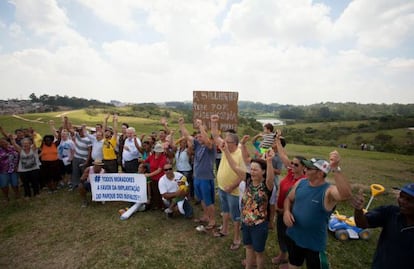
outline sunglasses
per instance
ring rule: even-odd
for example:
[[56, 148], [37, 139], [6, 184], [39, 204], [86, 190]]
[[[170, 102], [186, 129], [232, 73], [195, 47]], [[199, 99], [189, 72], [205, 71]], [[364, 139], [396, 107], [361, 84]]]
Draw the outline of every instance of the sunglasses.
[[171, 168], [168, 168], [164, 169], [164, 171], [170, 171], [174, 169]]
[[296, 167], [299, 167], [299, 163], [291, 162], [291, 166], [292, 165]]

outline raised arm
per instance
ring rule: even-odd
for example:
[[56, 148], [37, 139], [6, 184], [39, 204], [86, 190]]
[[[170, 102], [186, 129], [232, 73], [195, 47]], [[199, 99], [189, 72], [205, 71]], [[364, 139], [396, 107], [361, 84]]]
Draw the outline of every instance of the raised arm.
[[18, 151], [20, 153], [22, 149], [16, 142], [16, 136], [12, 134], [9, 134], [8, 136], [11, 143], [17, 152]]
[[117, 138], [118, 136], [118, 116], [119, 115], [115, 114], [113, 116], [113, 137]]
[[274, 151], [272, 150], [270, 150], [265, 153], [266, 162], [267, 162], [266, 181], [266, 185], [268, 189], [268, 190], [272, 190], [274, 187], [274, 170], [273, 166], [272, 161], [275, 155]]
[[58, 139], [59, 136], [58, 131], [55, 126], [54, 124], [55, 124], [53, 120], [49, 120], [49, 123], [50, 129], [56, 139]]
[[220, 137], [218, 125], [219, 120], [219, 116], [217, 115], [211, 115], [210, 119], [211, 121], [211, 131], [214, 141], [217, 146], [219, 146], [223, 143], [223, 139]]
[[171, 131], [168, 126], [168, 123], [165, 117], [162, 117], [160, 120], [160, 121], [164, 128], [165, 132], [167, 135], [170, 134]]
[[334, 174], [335, 184], [330, 186], [326, 193], [326, 198], [325, 203], [326, 209], [330, 210], [335, 206], [338, 201], [346, 200], [350, 198], [352, 194], [351, 186], [339, 167], [340, 157], [339, 153], [335, 150], [335, 151], [331, 152], [329, 157], [331, 170]]
[[4, 130], [2, 126], [0, 126], [0, 131], [3, 136], [7, 138], [9, 137], [9, 133], [8, 133]]
[[250, 164], [251, 158], [247, 148], [246, 144], [250, 137], [249, 135], [244, 135], [240, 141], [240, 146], [242, 153], [243, 159], [246, 165]]
[[192, 141], [190, 142], [192, 142], [194, 138], [192, 137], [186, 128], [184, 124], [184, 120], [183, 118], [179, 118], [178, 122], [180, 131], [181, 131], [181, 134], [187, 139]]
[[110, 117], [110, 113], [107, 113], [107, 114], [104, 119], [102, 128], [104, 132], [107, 128], [108, 124], [107, 125], [108, 121], [109, 117]]
[[282, 135], [280, 130], [278, 130], [277, 129], [276, 134], [275, 142], [277, 146], [277, 151], [285, 167], [290, 167], [291, 165], [290, 159], [289, 158], [284, 147], [282, 146], [281, 142], [280, 138], [281, 140]]

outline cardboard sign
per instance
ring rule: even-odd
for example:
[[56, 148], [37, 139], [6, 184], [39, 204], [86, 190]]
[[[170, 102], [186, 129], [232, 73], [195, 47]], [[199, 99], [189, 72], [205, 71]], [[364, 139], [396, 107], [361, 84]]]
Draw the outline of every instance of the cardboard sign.
[[196, 119], [201, 119], [208, 129], [210, 129], [210, 116], [216, 114], [219, 116], [219, 129], [223, 131], [230, 129], [237, 130], [238, 120], [238, 92], [205, 91], [193, 91], [193, 123], [195, 123]]
[[102, 174], [93, 174], [89, 175], [89, 179], [91, 184], [92, 198], [93, 201], [124, 201], [138, 203], [143, 203], [147, 202], [147, 196], [146, 179], [144, 174], [118, 173], [104, 173]]

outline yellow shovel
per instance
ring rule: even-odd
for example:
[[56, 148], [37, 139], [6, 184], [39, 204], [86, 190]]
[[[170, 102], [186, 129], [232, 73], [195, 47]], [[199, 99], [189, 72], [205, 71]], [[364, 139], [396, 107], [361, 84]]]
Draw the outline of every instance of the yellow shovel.
[[371, 196], [369, 201], [365, 209], [367, 212], [370, 205], [373, 200], [374, 197], [384, 192], [385, 190], [385, 189], [382, 185], [378, 184], [371, 184], [370, 186], [371, 192]]

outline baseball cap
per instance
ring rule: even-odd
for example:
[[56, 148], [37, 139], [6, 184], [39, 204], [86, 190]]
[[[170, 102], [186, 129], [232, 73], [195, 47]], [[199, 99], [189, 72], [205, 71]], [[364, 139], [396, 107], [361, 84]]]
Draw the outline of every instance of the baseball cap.
[[323, 159], [313, 158], [309, 160], [303, 160], [302, 162], [306, 168], [316, 168], [327, 174], [330, 172], [330, 167], [329, 163], [325, 160]]
[[403, 193], [404, 192], [409, 195], [413, 197], [414, 197], [414, 183], [411, 183], [406, 185], [400, 189]]

